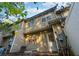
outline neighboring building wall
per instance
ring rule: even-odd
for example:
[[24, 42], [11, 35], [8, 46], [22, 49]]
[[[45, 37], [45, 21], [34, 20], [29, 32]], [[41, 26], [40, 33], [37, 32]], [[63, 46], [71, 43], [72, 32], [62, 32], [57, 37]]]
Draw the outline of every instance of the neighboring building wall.
[[66, 20], [65, 25], [65, 32], [68, 38], [68, 42], [71, 47], [71, 48], [73, 51], [75, 55], [79, 55], [79, 3], [72, 3], [72, 5], [70, 9], [69, 15]]

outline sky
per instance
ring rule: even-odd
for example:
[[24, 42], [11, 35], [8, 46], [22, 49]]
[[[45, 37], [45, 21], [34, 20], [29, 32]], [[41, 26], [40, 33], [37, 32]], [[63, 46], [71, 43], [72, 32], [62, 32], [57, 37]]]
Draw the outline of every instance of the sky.
[[[46, 10], [55, 6], [56, 4], [56, 2], [39, 2], [36, 4], [35, 4], [32, 2], [26, 2], [25, 5], [27, 11], [27, 15], [26, 18], [32, 17], [33, 16]], [[63, 3], [58, 3], [58, 8], [57, 6], [58, 10], [61, 6], [61, 5], [66, 6], [66, 3], [62, 2]], [[37, 9], [38, 6], [38, 11]]]

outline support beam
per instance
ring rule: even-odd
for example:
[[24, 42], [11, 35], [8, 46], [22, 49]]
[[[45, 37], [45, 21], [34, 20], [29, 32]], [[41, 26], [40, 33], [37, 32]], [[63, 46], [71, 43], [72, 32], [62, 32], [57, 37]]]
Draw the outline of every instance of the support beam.
[[54, 37], [56, 45], [57, 51], [59, 49], [58, 44], [57, 37], [55, 33], [55, 29], [53, 25], [52, 27], [54, 35]]

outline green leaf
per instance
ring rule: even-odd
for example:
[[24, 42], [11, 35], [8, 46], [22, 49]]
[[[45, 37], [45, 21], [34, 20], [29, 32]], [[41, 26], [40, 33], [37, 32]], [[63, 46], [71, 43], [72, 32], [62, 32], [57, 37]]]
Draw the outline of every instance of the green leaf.
[[21, 13], [21, 16], [24, 17], [26, 16], [26, 13]]

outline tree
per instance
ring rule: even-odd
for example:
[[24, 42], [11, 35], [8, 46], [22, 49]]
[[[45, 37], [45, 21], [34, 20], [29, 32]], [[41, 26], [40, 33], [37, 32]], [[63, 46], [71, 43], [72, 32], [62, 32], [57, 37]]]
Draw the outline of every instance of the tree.
[[8, 18], [10, 17], [8, 16], [14, 16], [18, 18], [22, 17], [22, 18], [26, 16], [27, 13], [25, 11], [24, 13], [25, 7], [23, 2], [1, 2], [0, 5], [0, 11], [1, 13], [3, 9], [5, 14], [6, 14], [5, 17]]
[[[2, 18], [8, 19], [13, 22], [14, 21], [8, 18], [11, 16], [13, 16], [17, 18], [17, 22], [20, 22], [27, 14], [27, 12], [25, 10], [25, 6], [23, 2], [0, 2], [0, 12], [4, 12], [3, 16], [5, 16]], [[12, 24], [6, 23], [8, 22], [3, 22], [0, 20], [0, 30], [8, 30], [9, 29], [8, 26]], [[14, 23], [13, 26], [16, 27], [18, 26]], [[1, 17], [2, 17], [1, 15], [0, 19]]]

